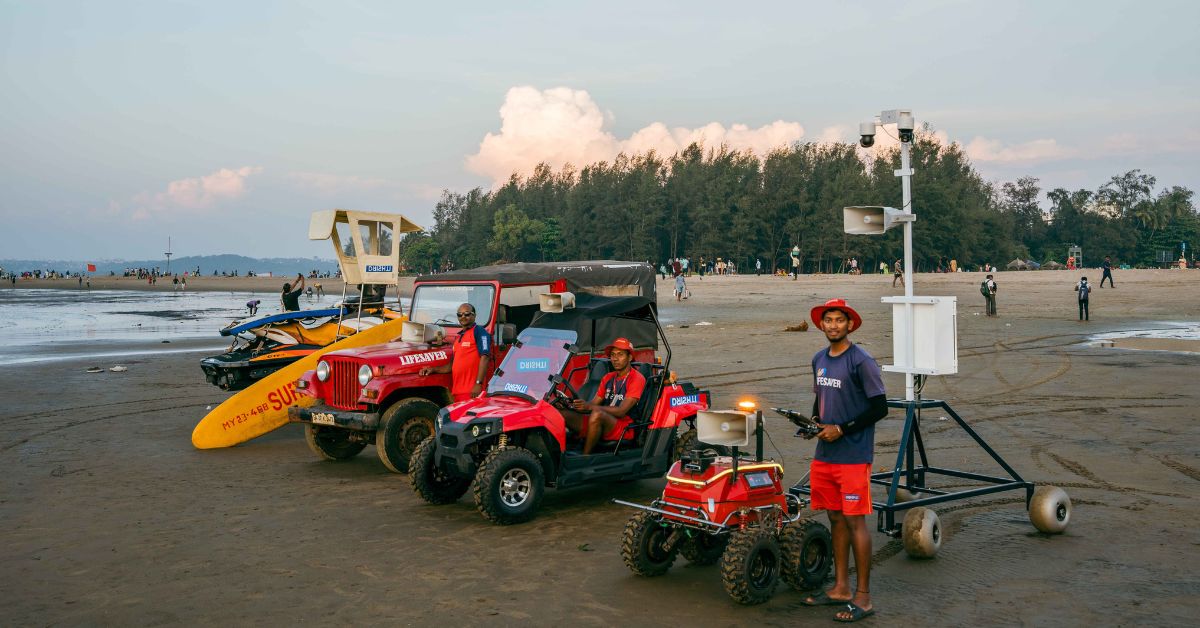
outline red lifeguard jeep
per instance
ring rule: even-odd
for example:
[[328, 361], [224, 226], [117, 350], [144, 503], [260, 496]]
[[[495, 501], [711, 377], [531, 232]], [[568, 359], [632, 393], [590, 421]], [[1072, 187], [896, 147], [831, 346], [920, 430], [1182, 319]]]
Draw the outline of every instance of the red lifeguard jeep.
[[[534, 518], [547, 486], [563, 488], [590, 483], [661, 477], [681, 453], [696, 447], [695, 414], [709, 406], [709, 394], [687, 382], [676, 382], [668, 369], [671, 353], [651, 298], [576, 295], [573, 309], [540, 313], [517, 339], [487, 387], [485, 395], [445, 407], [437, 417], [436, 434], [418, 445], [410, 465], [410, 483], [419, 495], [432, 504], [452, 503], [471, 489], [477, 509], [486, 518], [498, 524], [518, 523]], [[591, 399], [612, 363], [595, 354], [617, 337], [627, 337], [635, 347], [632, 365], [647, 381], [644, 393], [627, 417], [601, 438], [601, 444], [589, 455], [582, 455], [582, 441], [567, 433], [560, 408], [574, 398]], [[655, 359], [660, 339], [664, 352], [664, 360]]]
[[309, 408], [289, 407], [289, 420], [305, 424], [306, 441], [315, 454], [328, 461], [352, 458], [373, 442], [380, 459], [391, 471], [407, 473], [410, 457], [418, 444], [434, 433], [434, 422], [440, 408], [450, 403], [451, 375], [445, 374], [418, 375], [422, 367], [443, 365], [451, 360], [453, 343], [437, 344], [430, 342], [435, 329], [449, 336], [459, 331], [455, 310], [464, 301], [476, 306], [476, 323], [489, 331], [494, 339], [494, 363], [499, 365], [519, 332], [527, 328], [539, 310], [539, 295], [554, 292], [639, 296], [655, 301], [655, 275], [652, 268], [644, 263], [613, 261], [587, 261], [579, 262], [506, 264], [427, 276], [415, 280], [408, 321], [426, 326], [415, 333], [415, 339], [327, 353], [314, 371], [307, 372], [296, 382], [299, 392], [320, 400]]

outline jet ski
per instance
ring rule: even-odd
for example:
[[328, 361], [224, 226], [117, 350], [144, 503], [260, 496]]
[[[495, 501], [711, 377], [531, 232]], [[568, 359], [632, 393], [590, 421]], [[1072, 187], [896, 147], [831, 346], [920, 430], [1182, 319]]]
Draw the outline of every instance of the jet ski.
[[219, 331], [221, 335], [232, 338], [232, 344], [225, 353], [205, 358], [200, 362], [206, 381], [226, 391], [242, 390], [274, 372], [340, 339], [390, 320], [403, 317], [399, 303], [367, 302], [359, 309], [357, 297], [353, 297], [332, 308], [280, 313], [263, 316], [247, 320], [234, 320]]

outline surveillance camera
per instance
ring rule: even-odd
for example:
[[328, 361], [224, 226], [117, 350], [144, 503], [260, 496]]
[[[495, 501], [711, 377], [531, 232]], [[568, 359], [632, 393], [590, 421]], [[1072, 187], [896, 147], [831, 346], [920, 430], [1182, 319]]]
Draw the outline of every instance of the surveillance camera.
[[873, 146], [874, 142], [874, 138], [876, 131], [874, 122], [865, 122], [860, 124], [860, 145], [866, 148]]
[[899, 115], [897, 125], [899, 134], [899, 138], [901, 142], [909, 143], [913, 142], [915, 121], [911, 113], [904, 112]]

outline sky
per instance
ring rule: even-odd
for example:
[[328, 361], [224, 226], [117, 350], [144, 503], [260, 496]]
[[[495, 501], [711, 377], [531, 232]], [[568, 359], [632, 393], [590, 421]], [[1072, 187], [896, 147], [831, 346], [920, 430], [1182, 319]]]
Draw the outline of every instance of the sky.
[[334, 207], [401, 213], [428, 228], [441, 190], [486, 189], [541, 162], [580, 165], [652, 148], [667, 155], [695, 140], [763, 153], [793, 141], [855, 141], [859, 124], [888, 109], [908, 108], [944, 140], [961, 144], [985, 179], [1001, 182], [1034, 175], [1044, 188], [1094, 189], [1132, 168], [1157, 176], [1159, 187], [1179, 185], [1200, 191], [1200, 2], [872, 2], [497, 2], [413, 3], [375, 2], [56, 2], [0, 0], [0, 226], [0, 259], [155, 259], [168, 249], [180, 256], [231, 253], [260, 257], [332, 257], [328, 242], [307, 240], [308, 216]]

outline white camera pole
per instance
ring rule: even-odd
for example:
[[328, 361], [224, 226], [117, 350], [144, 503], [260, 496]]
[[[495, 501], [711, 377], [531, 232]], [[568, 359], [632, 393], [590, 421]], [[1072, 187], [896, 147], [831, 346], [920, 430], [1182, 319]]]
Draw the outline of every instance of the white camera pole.
[[[904, 275], [905, 297], [909, 300], [905, 305], [905, 313], [907, 332], [908, 354], [911, 361], [915, 355], [915, 334], [913, 305], [910, 299], [914, 296], [912, 262], [912, 236], [913, 222], [909, 220], [904, 222]], [[901, 169], [894, 171], [895, 176], [900, 177], [902, 182], [902, 209], [905, 214], [912, 215], [911, 198], [911, 177], [913, 173], [910, 162], [910, 142], [901, 141]], [[914, 375], [911, 370], [905, 373], [905, 401], [915, 401], [914, 386]]]

